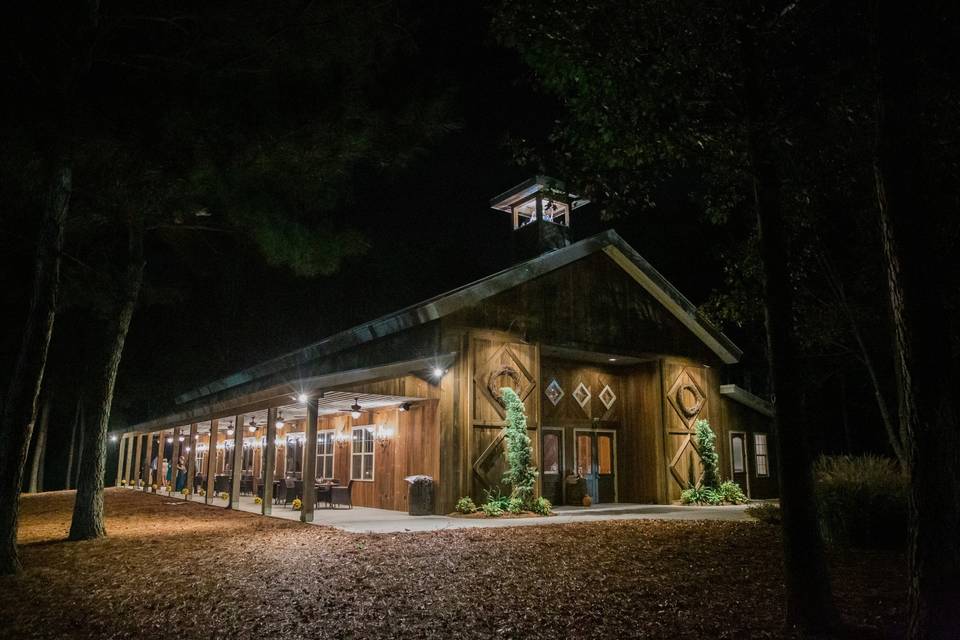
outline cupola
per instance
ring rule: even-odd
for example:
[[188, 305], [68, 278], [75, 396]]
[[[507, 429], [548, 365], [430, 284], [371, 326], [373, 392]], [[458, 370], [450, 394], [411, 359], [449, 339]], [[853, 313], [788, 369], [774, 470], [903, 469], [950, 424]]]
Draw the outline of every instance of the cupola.
[[546, 176], [535, 176], [492, 199], [489, 205], [494, 209], [510, 214], [513, 226], [516, 259], [527, 259], [546, 252], [564, 247], [572, 243], [571, 227], [573, 211], [590, 201], [567, 192], [563, 182]]

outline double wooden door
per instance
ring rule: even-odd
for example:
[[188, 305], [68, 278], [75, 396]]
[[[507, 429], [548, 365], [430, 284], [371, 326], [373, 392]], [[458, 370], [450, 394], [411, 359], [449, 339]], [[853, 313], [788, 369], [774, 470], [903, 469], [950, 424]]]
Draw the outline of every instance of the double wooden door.
[[614, 431], [589, 430], [574, 430], [575, 467], [578, 475], [585, 479], [585, 490], [594, 503], [608, 503], [616, 501], [616, 435]]

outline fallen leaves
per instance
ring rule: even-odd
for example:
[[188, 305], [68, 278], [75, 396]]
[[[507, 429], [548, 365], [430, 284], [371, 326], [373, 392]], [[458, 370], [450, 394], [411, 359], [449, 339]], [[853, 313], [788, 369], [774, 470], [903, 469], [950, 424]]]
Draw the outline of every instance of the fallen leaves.
[[[20, 536], [24, 575], [0, 580], [0, 611], [6, 638], [137, 638], [159, 634], [184, 640], [195, 638], [552, 638], [780, 638], [783, 594], [779, 538], [776, 529], [755, 523], [639, 520], [485, 529], [459, 529], [425, 533], [361, 535], [191, 503], [166, 504], [164, 499], [127, 490], [108, 490], [106, 499], [108, 539], [66, 543], [73, 493], [50, 493], [24, 498]], [[903, 615], [904, 581], [902, 558], [891, 553], [850, 554], [832, 559], [837, 600], [849, 622], [896, 631]]]

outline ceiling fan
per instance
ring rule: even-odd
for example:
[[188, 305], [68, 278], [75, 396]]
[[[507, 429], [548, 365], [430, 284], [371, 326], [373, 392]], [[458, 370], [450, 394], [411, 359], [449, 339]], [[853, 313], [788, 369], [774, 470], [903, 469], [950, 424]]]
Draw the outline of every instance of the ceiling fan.
[[349, 409], [341, 409], [338, 411], [345, 412], [349, 412], [352, 418], [357, 419], [361, 416], [362, 408], [358, 402], [358, 398], [355, 398], [354, 402]]

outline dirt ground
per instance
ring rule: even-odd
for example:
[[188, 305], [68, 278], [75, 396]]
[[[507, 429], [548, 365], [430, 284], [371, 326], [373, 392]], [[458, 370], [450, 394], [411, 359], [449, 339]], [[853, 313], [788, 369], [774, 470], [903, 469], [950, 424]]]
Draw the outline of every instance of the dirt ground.
[[[111, 488], [106, 499], [108, 538], [89, 542], [65, 543], [74, 493], [60, 492], [24, 497], [20, 534], [23, 575], [0, 579], [0, 638], [465, 638], [773, 638], [786, 637], [781, 624], [783, 593], [778, 530], [760, 523], [665, 521], [628, 521], [396, 534], [358, 535]], [[874, 629], [879, 637], [899, 637], [905, 615], [904, 559], [899, 554], [857, 553], [831, 556], [836, 598], [847, 622]]]

